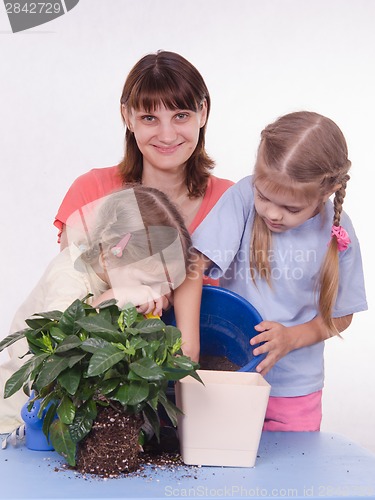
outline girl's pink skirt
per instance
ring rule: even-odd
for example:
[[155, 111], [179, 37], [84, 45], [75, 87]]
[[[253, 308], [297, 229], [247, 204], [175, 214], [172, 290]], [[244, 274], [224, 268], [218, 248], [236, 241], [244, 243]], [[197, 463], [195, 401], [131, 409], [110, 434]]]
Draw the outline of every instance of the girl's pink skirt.
[[263, 430], [268, 431], [319, 431], [322, 417], [322, 392], [321, 390], [308, 395], [296, 397], [270, 397], [266, 413]]

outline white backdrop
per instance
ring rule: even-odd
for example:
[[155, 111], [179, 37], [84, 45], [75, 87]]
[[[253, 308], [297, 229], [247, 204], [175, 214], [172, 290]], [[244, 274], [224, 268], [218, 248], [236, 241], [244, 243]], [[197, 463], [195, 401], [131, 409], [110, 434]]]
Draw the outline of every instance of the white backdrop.
[[211, 93], [212, 107], [207, 139], [208, 151], [217, 160], [216, 175], [238, 180], [251, 172], [261, 129], [280, 115], [294, 110], [307, 109], [325, 114], [337, 122], [347, 137], [353, 167], [344, 207], [351, 216], [361, 242], [370, 310], [357, 315], [341, 341], [338, 337], [327, 342], [323, 430], [340, 433], [375, 451], [375, 403], [374, 362], [375, 345], [372, 306], [374, 299], [374, 272], [370, 262], [371, 247], [373, 186], [375, 87], [375, 1], [369, 0], [80, 0], [79, 4], [67, 14], [49, 23], [28, 31], [12, 34], [3, 3], [0, 4], [0, 114], [1, 272], [3, 283], [1, 290], [0, 337], [6, 336], [14, 311], [36, 283], [48, 262], [59, 251], [52, 221], [64, 194], [74, 178], [92, 168], [116, 164], [122, 156], [123, 130], [119, 112], [119, 99], [125, 77], [135, 62], [146, 53], [162, 49], [179, 52], [196, 65], [204, 77]]

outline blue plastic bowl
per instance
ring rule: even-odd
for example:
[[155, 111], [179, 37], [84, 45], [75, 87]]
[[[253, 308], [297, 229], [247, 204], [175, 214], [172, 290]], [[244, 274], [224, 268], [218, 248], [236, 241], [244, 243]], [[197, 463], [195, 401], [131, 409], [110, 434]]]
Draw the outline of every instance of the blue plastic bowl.
[[[202, 356], [214, 356], [225, 357], [240, 367], [239, 371], [252, 372], [265, 356], [265, 354], [254, 356], [253, 349], [257, 346], [250, 346], [249, 340], [259, 333], [254, 330], [254, 326], [261, 322], [262, 318], [258, 312], [246, 299], [231, 291], [220, 287], [205, 285], [202, 292], [200, 323], [200, 351]], [[163, 313], [162, 319], [166, 324], [175, 325], [175, 318], [173, 308]]]

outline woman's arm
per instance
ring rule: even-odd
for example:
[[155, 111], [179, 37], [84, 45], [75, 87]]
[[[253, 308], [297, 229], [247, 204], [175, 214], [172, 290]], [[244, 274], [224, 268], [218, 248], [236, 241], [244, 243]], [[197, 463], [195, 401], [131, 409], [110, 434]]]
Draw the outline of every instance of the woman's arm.
[[[309, 346], [328, 339], [333, 335], [328, 331], [319, 315], [312, 320], [303, 324], [287, 327], [279, 323], [270, 321], [263, 321], [254, 327], [261, 333], [252, 338], [250, 342], [253, 345], [264, 342], [264, 344], [254, 349], [254, 355], [267, 353], [266, 357], [257, 367], [257, 371], [264, 376], [280, 359], [293, 350]], [[339, 334], [351, 324], [353, 314], [334, 319], [334, 323]]]

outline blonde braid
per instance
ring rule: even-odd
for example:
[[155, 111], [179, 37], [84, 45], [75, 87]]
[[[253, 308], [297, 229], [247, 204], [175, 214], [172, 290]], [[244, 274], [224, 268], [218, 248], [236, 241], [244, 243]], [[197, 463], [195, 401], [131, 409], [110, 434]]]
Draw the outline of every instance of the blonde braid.
[[346, 194], [346, 190], [347, 182], [349, 181], [350, 177], [347, 173], [343, 178], [341, 182], [341, 187], [336, 191], [334, 199], [334, 214], [333, 225], [335, 226], [339, 226], [340, 224], [341, 215], [343, 202]]
[[[320, 287], [319, 306], [320, 315], [328, 329], [333, 335], [338, 333], [332, 318], [332, 311], [338, 293], [339, 273], [339, 256], [337, 239], [332, 236], [321, 270], [319, 283]], [[335, 192], [333, 226], [340, 226], [340, 222], [343, 202], [346, 194], [346, 186], [350, 177], [347, 173], [342, 179], [340, 188]]]

